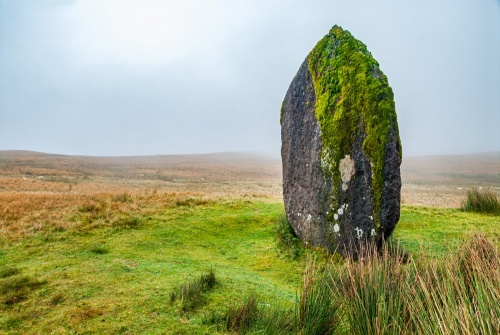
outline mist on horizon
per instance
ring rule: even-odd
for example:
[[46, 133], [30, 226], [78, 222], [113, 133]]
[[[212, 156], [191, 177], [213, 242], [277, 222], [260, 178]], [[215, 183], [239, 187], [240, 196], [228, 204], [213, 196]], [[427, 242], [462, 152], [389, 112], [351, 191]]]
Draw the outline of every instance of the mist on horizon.
[[183, 2], [148, 0], [139, 2], [130, 0], [72, 0], [20, 1], [0, 0], [0, 150], [28, 150], [59, 154], [103, 156], [119, 156], [224, 152], [256, 152], [279, 158], [281, 144], [279, 119], [281, 104], [289, 85], [307, 54], [334, 24], [342, 26], [366, 45], [385, 73], [394, 92], [404, 156], [500, 152], [500, 43], [500, 4], [497, 0], [421, 2], [403, 3], [394, 0], [375, 3], [366, 0], [355, 3], [314, 1], [261, 1], [245, 2], [188, 0]]

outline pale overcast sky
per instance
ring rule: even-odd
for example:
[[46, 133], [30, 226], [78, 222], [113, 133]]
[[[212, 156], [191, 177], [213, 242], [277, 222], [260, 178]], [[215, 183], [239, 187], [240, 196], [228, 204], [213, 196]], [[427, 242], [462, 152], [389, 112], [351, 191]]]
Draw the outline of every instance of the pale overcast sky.
[[278, 157], [281, 145], [279, 119], [281, 104], [290, 83], [308, 53], [333, 25], [338, 24], [365, 43], [387, 76], [394, 91], [404, 155], [453, 154], [500, 151], [500, 1], [494, 0], [340, 1], [258, 0], [0, 0], [0, 150], [31, 150], [61, 154], [112, 155], [186, 154], [231, 151], [263, 152]]

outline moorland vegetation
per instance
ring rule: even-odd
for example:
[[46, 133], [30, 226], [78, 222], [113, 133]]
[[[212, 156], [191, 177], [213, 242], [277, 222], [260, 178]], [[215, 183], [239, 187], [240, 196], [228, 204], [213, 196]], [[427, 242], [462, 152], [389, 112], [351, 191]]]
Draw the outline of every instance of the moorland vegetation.
[[160, 186], [155, 187], [147, 180], [142, 184], [133, 178], [118, 178], [111, 172], [89, 175], [88, 179], [71, 174], [65, 182], [57, 174], [40, 180], [36, 175], [2, 174], [4, 188], [0, 190], [0, 333], [11, 334], [40, 333], [67, 334], [75, 333], [148, 334], [221, 334], [244, 333], [285, 334], [497, 334], [500, 329], [500, 292], [499, 219], [498, 215], [464, 211], [459, 208], [426, 207], [403, 204], [400, 221], [392, 239], [381, 251], [367, 250], [357, 262], [326, 254], [320, 249], [303, 248], [287, 225], [279, 193], [270, 195], [269, 173], [259, 180], [253, 172], [246, 175], [256, 179], [220, 181], [216, 186], [209, 176], [168, 189], [171, 182], [160, 180]]

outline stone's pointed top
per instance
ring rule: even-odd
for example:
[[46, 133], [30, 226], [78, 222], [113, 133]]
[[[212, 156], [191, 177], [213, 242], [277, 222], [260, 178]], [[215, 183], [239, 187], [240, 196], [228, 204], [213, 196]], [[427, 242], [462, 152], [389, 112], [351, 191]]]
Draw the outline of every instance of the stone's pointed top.
[[[299, 237], [304, 241], [316, 246], [323, 246], [331, 251], [338, 251], [345, 255], [353, 253], [364, 242], [380, 243], [391, 234], [399, 218], [401, 181], [400, 177], [401, 149], [392, 89], [376, 61], [363, 43], [355, 39], [347, 30], [335, 25], [308, 55], [291, 84], [283, 102], [281, 113], [282, 136], [283, 192], [288, 219]], [[305, 214], [301, 216], [291, 215], [299, 212]]]

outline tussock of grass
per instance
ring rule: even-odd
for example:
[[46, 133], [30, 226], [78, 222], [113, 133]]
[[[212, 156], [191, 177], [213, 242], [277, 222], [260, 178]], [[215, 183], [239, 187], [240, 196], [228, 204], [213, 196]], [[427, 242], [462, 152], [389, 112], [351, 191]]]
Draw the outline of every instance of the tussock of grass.
[[85, 203], [78, 207], [78, 211], [82, 213], [90, 213], [95, 214], [99, 213], [102, 209], [103, 206], [101, 204], [93, 202], [88, 202], [90, 203]]
[[420, 266], [415, 276], [416, 284], [413, 290], [406, 290], [407, 295], [412, 303], [408, 305], [411, 324], [416, 333], [425, 334], [437, 333], [444, 334], [500, 334], [500, 306], [498, 302], [500, 298], [500, 256], [497, 249], [483, 236], [474, 237], [459, 248], [458, 252], [443, 262], [433, 262], [425, 266]]
[[247, 333], [256, 332], [264, 334], [294, 334], [297, 325], [293, 310], [281, 307], [279, 304], [270, 304], [265, 302], [262, 298], [258, 297], [255, 293], [251, 293], [243, 302], [241, 305], [231, 305], [225, 313], [211, 318], [211, 323], [218, 323], [223, 325], [222, 330], [234, 333]]
[[260, 316], [257, 299], [255, 295], [251, 294], [239, 307], [234, 305], [229, 308], [224, 318], [226, 330], [244, 332], [250, 330], [253, 324], [258, 320], [262, 320], [262, 317]]
[[205, 293], [211, 290], [217, 282], [215, 274], [212, 268], [209, 272], [202, 274], [199, 278], [195, 278], [194, 280], [184, 282], [184, 283], [172, 290], [170, 297], [170, 302], [173, 303], [177, 300], [181, 300], [181, 308], [183, 312], [188, 312], [194, 310], [205, 303]]
[[120, 193], [112, 196], [111, 200], [114, 202], [120, 202], [124, 203], [131, 202], [133, 201], [132, 196], [128, 193]]
[[330, 284], [326, 275], [318, 270], [314, 263], [309, 262], [306, 266], [306, 270], [303, 281], [303, 285], [299, 303], [298, 327], [306, 334], [318, 335], [325, 334], [330, 334], [339, 329], [340, 313], [340, 301], [339, 296], [335, 295], [331, 289]]
[[210, 203], [210, 200], [201, 198], [193, 197], [185, 197], [187, 198], [182, 198], [178, 199], [174, 202], [175, 206], [182, 206], [191, 207], [196, 206], [205, 205]]
[[461, 209], [468, 212], [475, 212], [489, 214], [500, 215], [500, 201], [495, 191], [487, 189], [482, 190], [475, 188], [467, 191], [466, 199], [462, 202]]
[[70, 315], [71, 317], [73, 322], [80, 322], [94, 318], [95, 318], [104, 314], [104, 312], [100, 307], [88, 306], [81, 306], [83, 307], [78, 307], [71, 311]]
[[131, 229], [138, 228], [141, 224], [141, 220], [137, 217], [125, 217], [117, 220], [112, 223], [112, 226], [117, 229]]
[[0, 278], [6, 278], [17, 274], [21, 271], [18, 268], [14, 267], [7, 266], [0, 269]]
[[109, 249], [104, 246], [99, 245], [91, 248], [90, 251], [91, 252], [97, 255], [102, 255], [107, 254], [109, 253]]
[[405, 284], [411, 274], [411, 268], [405, 268], [404, 259], [398, 249], [392, 251], [392, 256], [389, 251], [386, 243], [381, 254], [374, 246], [359, 251], [357, 262], [349, 258], [342, 267], [330, 268], [329, 273], [333, 292], [342, 302], [346, 325], [347, 323], [351, 334], [403, 334], [405, 329], [403, 326], [407, 312], [405, 297], [401, 295]]
[[60, 293], [56, 293], [50, 298], [49, 302], [52, 306], [56, 306], [63, 302], [65, 299], [65, 298], [64, 294]]

